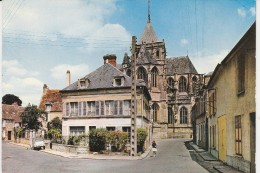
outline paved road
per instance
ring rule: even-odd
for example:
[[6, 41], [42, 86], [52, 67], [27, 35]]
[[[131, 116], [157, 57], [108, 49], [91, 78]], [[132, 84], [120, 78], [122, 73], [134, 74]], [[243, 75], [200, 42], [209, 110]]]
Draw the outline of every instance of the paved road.
[[158, 153], [156, 157], [152, 157], [148, 156], [146, 159], [133, 161], [127, 160], [100, 160], [78, 159], [70, 159], [49, 154], [42, 152], [31, 150], [26, 150], [26, 148], [14, 145], [7, 143], [3, 143], [2, 156], [2, 165], [3, 173], [69, 173], [73, 172], [86, 173], [98, 173], [102, 172], [111, 173], [176, 173], [203, 173], [207, 171], [191, 159], [189, 152], [184, 145], [185, 139], [166, 139], [158, 142]]

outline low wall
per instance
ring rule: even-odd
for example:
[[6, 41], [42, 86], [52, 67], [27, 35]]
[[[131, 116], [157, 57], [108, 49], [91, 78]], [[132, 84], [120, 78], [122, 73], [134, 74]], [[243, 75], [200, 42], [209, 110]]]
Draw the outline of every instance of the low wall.
[[87, 153], [88, 151], [88, 147], [86, 146], [80, 146], [66, 145], [62, 144], [52, 143], [52, 150], [63, 152], [72, 153], [80, 154], [83, 153]]

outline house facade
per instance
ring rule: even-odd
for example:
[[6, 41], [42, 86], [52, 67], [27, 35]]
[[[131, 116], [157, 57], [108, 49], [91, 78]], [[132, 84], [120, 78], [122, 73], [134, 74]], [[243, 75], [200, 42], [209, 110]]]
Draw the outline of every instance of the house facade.
[[18, 106], [18, 104], [16, 103], [11, 104], [13, 105], [2, 104], [2, 140], [9, 141], [14, 141], [15, 139], [15, 128], [20, 127], [21, 127], [21, 120], [20, 115], [23, 113], [24, 109], [22, 106]]
[[[194, 103], [195, 96], [194, 89], [200, 81], [204, 79], [198, 74], [189, 57], [188, 56], [172, 57], [166, 57], [166, 46], [164, 40], [160, 41], [157, 37], [153, 29], [149, 16], [143, 33], [139, 41], [136, 46], [137, 63], [136, 70], [137, 79], [141, 79], [145, 81], [152, 99], [150, 104], [153, 123], [153, 138], [192, 137], [192, 131], [191, 110]], [[130, 58], [125, 54], [122, 65], [122, 69], [124, 73], [130, 76], [131, 74], [131, 65]]]
[[[69, 85], [61, 91], [63, 105], [62, 126], [62, 136], [66, 138], [73, 135], [87, 134], [91, 129], [100, 128], [105, 128], [110, 131], [118, 130], [130, 133], [131, 127], [131, 116], [130, 112], [131, 94], [131, 78], [119, 70], [116, 66], [116, 55], [106, 55], [104, 58], [104, 65], [82, 78], [75, 82]], [[149, 135], [147, 143], [149, 146], [151, 138], [152, 128], [149, 105], [149, 102], [151, 98], [145, 83], [141, 80], [137, 80], [137, 115], [136, 124], [137, 128], [145, 128]]]
[[[197, 144], [205, 146], [209, 151], [213, 155], [220, 160], [235, 168], [244, 172], [255, 172], [256, 131], [255, 126], [256, 102], [255, 100], [256, 86], [256, 33], [255, 29], [257, 24], [254, 23], [241, 39], [223, 60], [221, 63], [217, 65], [208, 82], [206, 88], [200, 88], [202, 93], [206, 96], [204, 100], [198, 100], [197, 105], [204, 101], [205, 112], [198, 110], [194, 107], [193, 112], [196, 117], [196, 140]], [[207, 139], [201, 138], [201, 134], [205, 135]]]

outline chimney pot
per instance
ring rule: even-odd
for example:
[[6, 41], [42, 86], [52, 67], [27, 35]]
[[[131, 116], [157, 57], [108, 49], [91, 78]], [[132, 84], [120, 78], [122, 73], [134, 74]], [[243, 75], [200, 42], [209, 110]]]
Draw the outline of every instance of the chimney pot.
[[115, 67], [116, 67], [116, 58], [117, 58], [115, 54], [108, 54], [104, 56], [103, 55], [104, 63], [104, 64], [109, 63]]
[[67, 81], [67, 85], [68, 87], [71, 83], [71, 77], [70, 70], [66, 70], [68, 71], [66, 72], [67, 76], [66, 76], [67, 78], [66, 83]]

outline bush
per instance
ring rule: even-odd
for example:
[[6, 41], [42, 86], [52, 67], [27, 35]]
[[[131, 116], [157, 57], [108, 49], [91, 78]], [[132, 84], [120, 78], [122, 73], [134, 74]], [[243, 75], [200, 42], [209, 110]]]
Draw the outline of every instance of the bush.
[[99, 129], [94, 129], [89, 132], [89, 147], [90, 151], [94, 151], [98, 152], [105, 149], [106, 139], [106, 138], [108, 131], [106, 129], [102, 128], [97, 128]]
[[138, 128], [137, 131], [137, 152], [143, 152], [144, 150], [144, 146], [146, 138], [148, 135], [145, 129], [141, 128]]
[[124, 150], [125, 146], [127, 142], [128, 136], [127, 132], [115, 131], [111, 131], [106, 134], [106, 143], [108, 143], [112, 146], [114, 147], [115, 151], [120, 151]]

